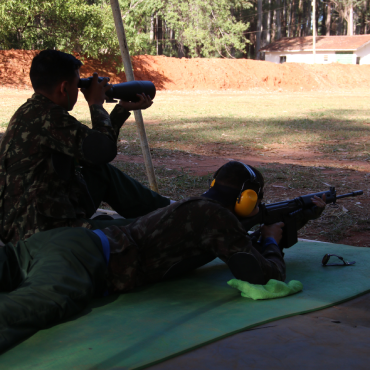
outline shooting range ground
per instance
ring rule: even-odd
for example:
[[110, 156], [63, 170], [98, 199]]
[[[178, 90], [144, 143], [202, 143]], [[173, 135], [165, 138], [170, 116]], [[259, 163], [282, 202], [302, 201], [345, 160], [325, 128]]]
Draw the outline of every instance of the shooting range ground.
[[[308, 224], [300, 233], [299, 237], [351, 245], [370, 246], [368, 235], [370, 228], [369, 208], [370, 144], [370, 114], [369, 103], [370, 66], [285, 64], [279, 65], [261, 61], [212, 59], [179, 59], [144, 55], [132, 58], [137, 79], [153, 81], [159, 90], [151, 108], [143, 111], [150, 148], [160, 192], [174, 199], [200, 194], [206, 189], [209, 175], [230, 159], [239, 160], [257, 166], [267, 178], [266, 200], [272, 202], [314, 192], [327, 190], [329, 186], [336, 186], [338, 195], [363, 188], [364, 196], [341, 201], [337, 208], [327, 207], [323, 217]], [[0, 51], [1, 102], [0, 133], [4, 132], [13, 113], [33, 93], [29, 86], [28, 70], [35, 51]], [[119, 153], [113, 163], [141, 182], [147, 183], [139, 140], [133, 118], [130, 118], [121, 131], [119, 139]], [[111, 77], [113, 83], [124, 81], [124, 74], [116, 74], [116, 65], [85, 59], [81, 76], [87, 76], [96, 70], [102, 75]], [[89, 126], [90, 115], [81, 93], [72, 115]], [[113, 105], [105, 104], [106, 109], [111, 112]]]

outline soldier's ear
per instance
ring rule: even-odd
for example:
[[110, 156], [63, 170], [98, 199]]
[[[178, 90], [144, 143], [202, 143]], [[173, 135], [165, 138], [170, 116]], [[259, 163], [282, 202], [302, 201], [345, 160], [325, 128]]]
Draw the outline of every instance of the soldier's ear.
[[64, 96], [68, 93], [67, 91], [67, 87], [68, 81], [63, 81], [60, 86], [60, 91]]

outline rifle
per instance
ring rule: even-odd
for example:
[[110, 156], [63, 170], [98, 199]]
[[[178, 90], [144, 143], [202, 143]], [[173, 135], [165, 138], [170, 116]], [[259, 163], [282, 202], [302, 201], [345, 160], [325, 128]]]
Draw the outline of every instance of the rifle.
[[[297, 230], [297, 219], [301, 218], [305, 211], [315, 207], [311, 200], [315, 196], [322, 198], [325, 193], [326, 197], [326, 204], [335, 204], [338, 199], [362, 195], [364, 191], [360, 190], [337, 196], [335, 187], [330, 187], [330, 190], [301, 196], [296, 198], [280, 202], [269, 204], [260, 204], [258, 214], [250, 218], [243, 219], [242, 224], [247, 232], [255, 225], [260, 224], [270, 225], [279, 222], [284, 222], [282, 241], [278, 244], [283, 248], [288, 248], [297, 243], [298, 239]], [[253, 240], [258, 240], [260, 236], [260, 230], [250, 235]], [[305, 217], [306, 223], [310, 218]]]
[[[111, 90], [106, 91], [105, 95], [110, 99], [106, 99], [107, 103], [112, 102], [117, 102], [113, 99], [119, 99], [125, 101], [137, 102], [140, 100], [137, 94], [141, 94], [143, 93], [150, 96], [153, 100], [156, 94], [156, 90], [155, 86], [152, 82], [148, 81], [131, 81], [117, 84], [113, 84]], [[81, 78], [78, 83], [78, 88], [87, 88], [91, 85], [92, 77], [87, 78]], [[101, 82], [103, 79], [103, 77], [98, 77], [98, 81]]]

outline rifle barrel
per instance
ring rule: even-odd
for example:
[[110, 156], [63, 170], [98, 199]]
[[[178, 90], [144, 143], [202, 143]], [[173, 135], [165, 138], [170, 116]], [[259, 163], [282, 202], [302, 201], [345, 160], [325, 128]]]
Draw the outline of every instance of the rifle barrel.
[[356, 191], [349, 193], [347, 193], [342, 195], [336, 196], [336, 199], [338, 199], [354, 196], [358, 196], [363, 194], [363, 190], [358, 190], [360, 191]]

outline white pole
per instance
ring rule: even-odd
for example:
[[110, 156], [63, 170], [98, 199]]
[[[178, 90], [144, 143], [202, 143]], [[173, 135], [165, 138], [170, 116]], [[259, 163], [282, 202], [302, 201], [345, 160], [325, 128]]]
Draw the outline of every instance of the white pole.
[[313, 22], [313, 64], [315, 64], [316, 58], [316, 49], [315, 45], [316, 41], [316, 0], [312, 0], [313, 12], [313, 18], [312, 16]]
[[[127, 81], [131, 81], [135, 80], [127, 43], [118, 0], [110, 0], [112, 10], [115, 23], [115, 26], [119, 42], [121, 55], [126, 75]], [[141, 146], [145, 164], [150, 187], [152, 190], [158, 192], [158, 188], [155, 175], [148, 142], [147, 138], [142, 114], [140, 110], [135, 110], [134, 114], [137, 127], [140, 138]]]

